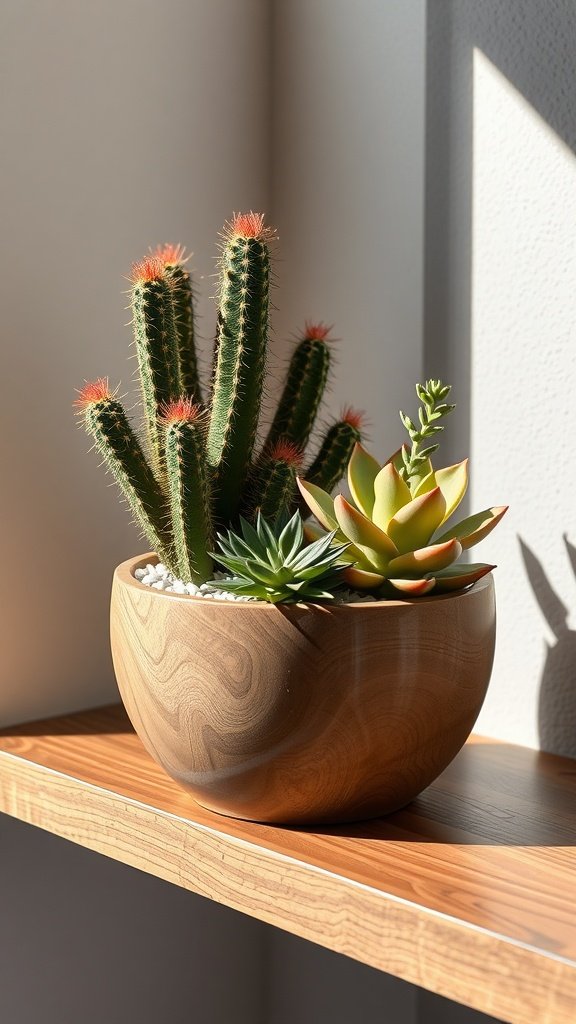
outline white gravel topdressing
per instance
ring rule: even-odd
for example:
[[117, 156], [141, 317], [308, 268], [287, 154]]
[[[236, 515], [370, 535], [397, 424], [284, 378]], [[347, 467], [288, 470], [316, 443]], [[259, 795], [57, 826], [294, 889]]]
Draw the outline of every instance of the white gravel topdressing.
[[[176, 594], [216, 600], [235, 601], [255, 601], [255, 598], [234, 594], [218, 589], [218, 579], [229, 578], [223, 573], [216, 572], [213, 581], [198, 586], [192, 583], [185, 583], [173, 575], [163, 563], [153, 564], [149, 563], [143, 568], [135, 570], [135, 578], [141, 583], [154, 589]], [[350, 591], [343, 591], [335, 599], [335, 603], [363, 603], [375, 601], [374, 595], [361, 594]]]

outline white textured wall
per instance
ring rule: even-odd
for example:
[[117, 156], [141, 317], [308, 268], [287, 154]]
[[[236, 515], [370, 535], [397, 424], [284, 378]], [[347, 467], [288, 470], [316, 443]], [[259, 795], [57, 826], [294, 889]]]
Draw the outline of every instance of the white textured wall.
[[572, 68], [576, 42], [576, 11], [571, 0], [495, 0], [430, 1], [429, 15], [426, 352], [429, 371], [438, 365], [456, 384], [455, 400], [471, 398], [470, 421], [462, 414], [451, 452], [461, 458], [469, 442], [472, 459], [471, 503], [476, 508], [509, 502], [511, 509], [497, 532], [472, 554], [499, 563], [496, 573], [499, 627], [494, 675], [477, 730], [512, 741], [576, 756], [576, 556], [576, 489], [572, 438], [576, 381], [576, 309], [574, 297], [576, 274], [576, 124], [576, 81]]
[[[3, 577], [11, 594], [2, 609], [2, 657], [0, 667], [0, 723], [116, 700], [107, 640], [108, 596], [112, 569], [119, 561], [143, 547], [95, 457], [84, 434], [74, 428], [71, 407], [74, 390], [87, 378], [106, 374], [126, 387], [131, 378], [125, 288], [131, 261], [159, 240], [183, 241], [196, 250], [194, 264], [201, 275], [213, 274], [216, 235], [232, 209], [268, 206], [268, 5], [266, 0], [99, 0], [94, 5], [65, 0], [25, 0], [4, 5], [0, 38], [3, 240], [0, 255], [2, 346], [0, 458], [2, 466], [1, 524]], [[209, 338], [213, 332], [212, 279], [203, 282], [200, 331]]]

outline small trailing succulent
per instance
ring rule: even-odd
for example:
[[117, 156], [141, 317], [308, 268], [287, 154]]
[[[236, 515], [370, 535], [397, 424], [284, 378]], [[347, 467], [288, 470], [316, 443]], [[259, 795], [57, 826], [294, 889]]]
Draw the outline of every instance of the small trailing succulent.
[[[427, 442], [443, 429], [442, 421], [455, 407], [446, 402], [451, 388], [437, 379], [416, 386], [420, 402], [418, 426], [405, 413], [399, 413], [412, 443], [405, 445], [382, 465], [360, 444], [356, 444], [348, 466], [347, 476], [352, 502], [339, 493], [335, 498], [311, 480], [299, 479], [298, 484], [304, 501], [319, 523], [338, 544], [350, 543], [340, 556], [349, 563], [344, 574], [349, 585], [355, 589], [376, 592], [381, 596], [419, 596], [460, 590], [474, 583], [496, 566], [484, 563], [468, 564], [457, 562], [461, 554], [488, 535], [506, 512], [507, 506], [489, 508], [442, 530], [463, 499], [468, 483], [468, 460], [435, 470], [430, 459], [439, 446]], [[307, 527], [307, 536], [317, 540], [324, 535], [313, 527]]]
[[[187, 583], [203, 584], [213, 573], [212, 548], [216, 529], [236, 528], [241, 516], [253, 522], [259, 509], [268, 520], [293, 513], [299, 505], [296, 476], [302, 468], [328, 378], [331, 359], [329, 328], [324, 322], [306, 324], [294, 348], [275, 415], [266, 436], [259, 442], [257, 434], [266, 375], [271, 244], [276, 233], [264, 223], [264, 214], [236, 214], [223, 228], [216, 337], [210, 387], [200, 380], [196, 351], [192, 281], [182, 246], [163, 245], [132, 267], [131, 306], [143, 415], [142, 439], [133, 427], [116, 391], [104, 377], [84, 385], [75, 404], [104, 464], [115, 479], [142, 534], [170, 571]], [[355, 443], [361, 439], [361, 415], [348, 407], [328, 429], [305, 473], [308, 479], [330, 492], [342, 477]]]
[[271, 526], [258, 511], [255, 526], [242, 517], [240, 521], [240, 533], [229, 530], [224, 534], [218, 534], [219, 551], [213, 554], [214, 558], [233, 574], [232, 578], [218, 581], [218, 588], [239, 595], [253, 597], [270, 603], [332, 600], [338, 587], [344, 583], [343, 573], [347, 565], [340, 560], [347, 547], [347, 543], [334, 546], [334, 532], [310, 543], [306, 543], [301, 515], [297, 510], [287, 522], [284, 515]]

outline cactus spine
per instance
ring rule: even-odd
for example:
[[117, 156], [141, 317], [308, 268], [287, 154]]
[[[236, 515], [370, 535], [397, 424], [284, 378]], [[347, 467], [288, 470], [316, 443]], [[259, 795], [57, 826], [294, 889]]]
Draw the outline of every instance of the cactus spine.
[[267, 347], [269, 287], [269, 254], [267, 240], [269, 233], [263, 226], [263, 217], [257, 215], [238, 215], [229, 226], [223, 250], [221, 267], [222, 283], [218, 319], [211, 413], [207, 442], [207, 460], [213, 472], [217, 518], [221, 523], [235, 519], [255, 441], [262, 395]]
[[355, 444], [361, 440], [363, 415], [351, 409], [347, 409], [342, 414], [341, 420], [336, 423], [328, 430], [317, 456], [305, 474], [306, 480], [330, 493], [344, 475]]
[[[253, 519], [258, 509], [271, 520], [297, 507], [295, 480], [316, 417], [329, 370], [328, 328], [323, 324], [308, 324], [292, 358], [279, 407], [266, 441], [254, 455], [266, 363], [270, 267], [269, 242], [275, 233], [264, 225], [263, 214], [237, 214], [225, 228], [221, 267], [220, 299], [212, 386], [207, 412], [199, 411], [200, 387], [194, 340], [192, 287], [181, 246], [162, 246], [132, 268], [132, 298], [133, 322], [144, 413], [148, 463], [120, 403], [103, 378], [83, 388], [78, 403], [84, 414], [84, 423], [126, 497], [136, 521], [161, 559], [187, 582], [204, 582], [213, 571], [209, 550], [216, 527], [236, 527], [240, 511]], [[329, 431], [307, 477], [330, 490], [342, 476], [354, 443], [360, 436], [360, 417], [350, 411]]]
[[171, 404], [164, 408], [162, 418], [165, 431], [165, 452], [170, 512], [177, 572], [181, 579], [201, 584], [210, 576], [212, 569], [212, 559], [207, 553], [211, 545], [211, 532], [205, 460], [205, 438], [199, 407], [194, 405], [189, 398]]
[[277, 410], [267, 438], [265, 447], [270, 448], [282, 438], [291, 442], [301, 449], [305, 447], [310, 437], [321, 400], [325, 390], [330, 364], [330, 354], [326, 339], [330, 328], [323, 324], [306, 323], [304, 336], [292, 354], [284, 387]]
[[191, 277], [185, 266], [186, 260], [184, 247], [167, 244], [158, 248], [154, 255], [163, 263], [167, 279], [171, 287], [178, 348], [181, 392], [192, 399], [194, 403], [202, 403], [201, 385], [199, 377], [195, 338], [194, 311], [194, 298]]
[[163, 494], [146, 460], [140, 444], [131, 427], [121, 403], [110, 389], [106, 378], [101, 378], [81, 390], [75, 404], [83, 419], [86, 430], [94, 438], [95, 446], [120, 487], [137, 525], [152, 544], [159, 556], [170, 568], [174, 565], [169, 534], [166, 530]]

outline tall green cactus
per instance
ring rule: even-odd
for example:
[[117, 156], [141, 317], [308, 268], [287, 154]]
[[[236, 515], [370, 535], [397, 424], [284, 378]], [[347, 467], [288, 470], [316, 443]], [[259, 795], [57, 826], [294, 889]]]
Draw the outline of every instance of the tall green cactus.
[[170, 567], [174, 567], [171, 539], [165, 523], [164, 496], [146, 460], [140, 444], [129, 423], [122, 404], [111, 390], [107, 378], [101, 378], [81, 388], [75, 403], [76, 408], [83, 418], [85, 427], [94, 440], [96, 448], [119, 485], [137, 525], [150, 542], [162, 561]]
[[211, 546], [211, 525], [205, 457], [205, 433], [199, 407], [194, 405], [191, 399], [183, 399], [168, 405], [162, 411], [162, 420], [165, 431], [165, 451], [170, 511], [177, 571], [180, 578], [196, 583], [203, 583], [212, 571], [212, 559], [207, 553]]
[[134, 333], [150, 458], [157, 477], [161, 479], [164, 471], [164, 462], [158, 413], [162, 405], [176, 399], [182, 392], [179, 347], [171, 284], [162, 261], [153, 255], [132, 266], [132, 305]]
[[267, 348], [270, 261], [267, 241], [270, 235], [262, 215], [249, 214], [235, 216], [226, 231], [221, 264], [221, 287], [212, 395], [212, 406], [207, 442], [207, 460], [213, 472], [217, 518], [222, 522], [233, 520], [238, 510], [242, 487], [246, 477], [255, 441], [262, 396]]
[[254, 466], [252, 475], [245, 491], [242, 510], [245, 516], [253, 519], [258, 510], [266, 519], [273, 520], [289, 513], [293, 510], [297, 489], [296, 477], [303, 463], [303, 451], [290, 441], [281, 438], [270, 447], [266, 446]]
[[327, 382], [330, 363], [330, 352], [326, 340], [331, 328], [322, 323], [316, 324], [306, 322], [303, 336], [292, 354], [282, 395], [264, 447], [270, 448], [281, 439], [289, 440], [300, 449], [304, 449], [310, 437]]
[[[201, 392], [195, 348], [192, 286], [181, 246], [162, 246], [133, 267], [132, 309], [149, 463], [119, 401], [103, 379], [83, 387], [78, 402], [85, 425], [124, 493], [135, 520], [161, 559], [181, 578], [198, 583], [210, 576], [212, 564], [209, 552], [215, 528], [236, 527], [240, 513], [254, 519], [259, 508], [270, 520], [297, 507], [295, 481], [325, 388], [330, 360], [326, 325], [308, 323], [292, 357], [278, 409], [266, 440], [255, 450], [266, 365], [270, 268], [269, 244], [274, 235], [261, 214], [236, 214], [223, 231], [220, 294], [211, 390], [205, 411], [198, 406]], [[342, 476], [354, 443], [361, 435], [361, 417], [350, 410], [328, 432], [306, 477], [329, 491]]]
[[165, 244], [155, 249], [154, 256], [163, 264], [166, 276], [171, 287], [178, 349], [181, 392], [192, 399], [193, 403], [202, 403], [202, 396], [195, 340], [194, 300], [191, 276], [185, 265], [189, 258], [185, 254], [185, 247], [178, 245]]
[[363, 414], [347, 407], [342, 413], [341, 419], [330, 427], [316, 457], [305, 474], [306, 480], [320, 487], [325, 491], [331, 492], [344, 475], [355, 444], [362, 439]]

